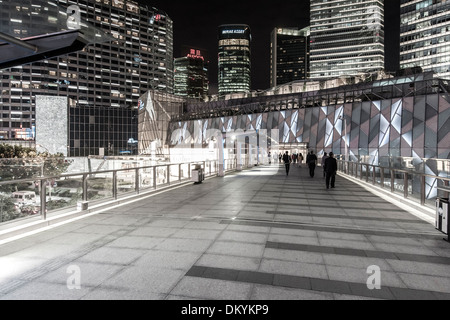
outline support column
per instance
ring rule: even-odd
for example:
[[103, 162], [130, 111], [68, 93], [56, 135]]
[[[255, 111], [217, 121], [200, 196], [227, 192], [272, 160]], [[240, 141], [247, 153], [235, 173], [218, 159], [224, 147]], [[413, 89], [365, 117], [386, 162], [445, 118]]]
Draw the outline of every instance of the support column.
[[253, 147], [251, 143], [249, 143], [248, 146], [248, 156], [249, 158], [248, 162], [248, 166], [251, 167], [253, 166]]
[[238, 139], [237, 143], [236, 141], [237, 147], [237, 171], [242, 171], [243, 167], [242, 160], [242, 146]]
[[224, 177], [224, 161], [225, 163], [224, 154], [224, 142], [223, 137], [218, 137], [218, 159], [219, 165], [218, 176], [220, 177]]

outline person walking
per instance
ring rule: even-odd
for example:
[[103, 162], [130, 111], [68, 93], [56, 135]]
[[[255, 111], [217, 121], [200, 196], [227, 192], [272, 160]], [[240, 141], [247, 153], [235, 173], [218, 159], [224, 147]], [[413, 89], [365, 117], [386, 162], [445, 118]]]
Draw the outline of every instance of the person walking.
[[335, 188], [335, 183], [338, 166], [337, 165], [337, 160], [334, 158], [334, 154], [331, 152], [329, 156], [326, 160], [325, 162], [326, 178], [326, 185], [327, 189], [329, 189], [331, 183], [331, 188]]
[[283, 159], [286, 169], [286, 176], [290, 175], [289, 174], [290, 169], [291, 157], [290, 158], [289, 153], [287, 150], [284, 156], [283, 155]]
[[325, 152], [323, 158], [322, 156], [321, 164], [323, 171], [323, 177], [326, 178], [325, 162], [327, 158], [328, 160], [328, 154], [326, 153]]
[[301, 154], [300, 152], [298, 161], [299, 163], [299, 167], [300, 169], [303, 162], [304, 159], [302, 153]]
[[317, 165], [317, 160], [318, 160], [316, 155], [315, 155], [313, 151], [311, 151], [310, 154], [308, 154], [306, 162], [309, 168], [309, 170], [311, 178], [314, 178], [315, 173], [315, 169]]

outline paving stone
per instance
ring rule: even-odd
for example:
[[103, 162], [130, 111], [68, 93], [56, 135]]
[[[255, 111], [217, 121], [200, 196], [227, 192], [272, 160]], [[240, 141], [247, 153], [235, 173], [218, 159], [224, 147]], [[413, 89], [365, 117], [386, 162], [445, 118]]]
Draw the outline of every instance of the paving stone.
[[370, 297], [379, 299], [390, 300], [395, 300], [395, 296], [392, 293], [389, 288], [385, 287], [383, 287], [379, 290], [370, 290], [367, 286], [366, 284], [359, 284], [351, 283], [349, 284], [351, 291], [352, 295]]
[[353, 292], [351, 292], [349, 284], [341, 281], [326, 280], [318, 279], [311, 279], [311, 282], [312, 290], [319, 291], [323, 291], [342, 294], [350, 294]]
[[294, 288], [285, 288], [268, 286], [260, 285], [255, 285], [254, 291], [249, 299], [254, 300], [260, 300], [264, 301], [277, 300], [286, 300], [290, 301], [309, 300], [307, 301], [316, 300], [334, 300], [333, 294], [329, 293], [319, 292], [313, 291], [309, 289], [305, 290]]
[[250, 295], [252, 284], [243, 283], [213, 279], [190, 277], [186, 277], [181, 280], [171, 292], [174, 295], [179, 295], [193, 299], [198, 299], [198, 298], [210, 300], [247, 300]]
[[231, 256], [226, 256], [214, 254], [203, 254], [200, 259], [196, 262], [196, 266], [202, 266], [222, 268], [236, 268], [242, 270], [257, 271], [259, 267], [260, 263], [260, 259], [258, 258], [243, 257]]
[[257, 272], [249, 271], [239, 271], [238, 276], [236, 280], [242, 282], [253, 283], [270, 285], [274, 282], [274, 278], [273, 274], [269, 274]]
[[273, 285], [276, 286], [284, 287], [301, 289], [310, 290], [312, 289], [311, 282], [310, 278], [304, 277], [298, 277], [286, 275], [283, 275], [275, 274], [273, 280]]

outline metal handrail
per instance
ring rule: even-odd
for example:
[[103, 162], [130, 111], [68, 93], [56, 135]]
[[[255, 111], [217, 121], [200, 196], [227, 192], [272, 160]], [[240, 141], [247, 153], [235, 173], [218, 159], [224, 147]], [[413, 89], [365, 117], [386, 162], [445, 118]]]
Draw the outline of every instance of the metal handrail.
[[146, 169], [151, 169], [155, 168], [171, 166], [180, 165], [190, 165], [188, 164], [195, 165], [200, 163], [209, 162], [218, 162], [216, 161], [206, 161], [202, 162], [195, 162], [177, 163], [173, 163], [169, 164], [140, 167], [133, 167], [125, 169], [116, 169], [112, 170], [94, 171], [82, 172], [78, 173], [66, 174], [51, 176], [38, 177], [25, 179], [15, 180], [6, 181], [0, 182], [0, 186], [11, 184], [27, 183], [31, 181], [47, 180], [64, 178], [77, 177], [85, 175], [89, 175], [90, 176], [94, 175], [112, 173], [116, 172], [129, 171], [137, 169], [143, 170]]
[[[0, 182], [0, 186], [23, 184], [38, 183], [40, 190], [40, 214], [43, 220], [47, 220], [47, 210], [46, 206], [47, 198], [47, 180], [58, 180], [76, 177], [82, 177], [82, 202], [88, 202], [88, 180], [94, 176], [105, 174], [112, 174], [112, 196], [107, 198], [117, 200], [118, 198], [118, 173], [134, 171], [135, 194], [139, 195], [141, 190], [140, 185], [140, 171], [152, 169], [153, 186], [144, 188], [157, 190], [158, 185], [156, 177], [158, 168], [167, 168], [166, 176], [168, 180], [163, 185], [170, 185], [175, 182], [180, 184], [191, 179], [191, 170], [193, 166], [201, 165], [205, 172], [205, 177], [210, 177], [219, 174], [219, 160], [209, 160], [207, 161], [202, 161], [178, 163], [174, 163], [160, 164], [151, 166], [135, 167], [121, 169], [107, 170], [92, 172], [93, 171], [48, 176], [6, 181]], [[228, 172], [237, 170], [237, 159], [224, 159], [224, 163], [229, 163], [223, 171]], [[170, 167], [178, 166], [178, 179], [171, 182]], [[181, 173], [182, 167], [188, 165], [189, 167], [188, 174], [188, 178], [183, 178]], [[247, 167], [244, 163], [243, 168]]]
[[[403, 185], [404, 197], [406, 200], [409, 196], [408, 190], [409, 188], [409, 175], [417, 175], [420, 179], [420, 204], [425, 207], [426, 201], [425, 188], [426, 178], [429, 178], [443, 181], [444, 185], [449, 188], [450, 184], [450, 178], [433, 175], [412, 170], [389, 167], [384, 167], [377, 165], [370, 164], [359, 162], [346, 161], [342, 160], [338, 160], [338, 170], [348, 175], [358, 177], [358, 172], [360, 180], [364, 180], [369, 183], [370, 172], [372, 176], [372, 184], [377, 186], [375, 173], [376, 169], [380, 169], [380, 182], [379, 184], [383, 189], [385, 185], [385, 179], [384, 172], [389, 170], [390, 174], [391, 184], [390, 183], [391, 192], [395, 192], [395, 174], [403, 174]], [[444, 192], [444, 197], [449, 198], [450, 192]], [[363, 177], [363, 167], [365, 167], [365, 177]], [[436, 186], [437, 190], [446, 191], [442, 189]]]
[[423, 175], [423, 176], [432, 178], [441, 179], [445, 181], [449, 181], [450, 183], [450, 178], [440, 177], [441, 176], [432, 175], [424, 173], [406, 169], [402, 169], [391, 167], [381, 167], [383, 166], [369, 164], [357, 162], [348, 161], [340, 160], [336, 160], [339, 162], [348, 163], [366, 166], [383, 169], [387, 169], [387, 170], [410, 174]]

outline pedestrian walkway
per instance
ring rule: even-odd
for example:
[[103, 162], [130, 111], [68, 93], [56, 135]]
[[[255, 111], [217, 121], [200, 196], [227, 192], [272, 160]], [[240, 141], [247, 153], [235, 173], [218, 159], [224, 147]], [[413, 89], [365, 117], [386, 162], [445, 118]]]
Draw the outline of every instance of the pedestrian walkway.
[[[338, 176], [335, 189], [326, 190], [320, 167], [314, 179], [310, 178], [308, 169], [293, 166], [287, 178], [283, 165], [276, 164], [270, 167], [258, 167], [221, 178], [208, 179], [203, 184], [178, 187], [123, 206], [113, 208], [0, 246], [0, 299], [113, 299], [128, 300], [203, 299], [214, 300], [383, 299], [450, 299], [450, 246], [433, 226], [367, 191], [351, 181]], [[369, 290], [367, 284], [370, 276], [381, 281], [381, 289]], [[381, 272], [367, 273], [377, 269]]]

